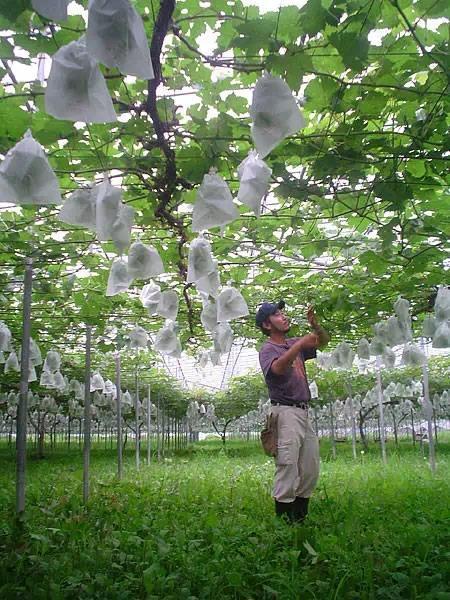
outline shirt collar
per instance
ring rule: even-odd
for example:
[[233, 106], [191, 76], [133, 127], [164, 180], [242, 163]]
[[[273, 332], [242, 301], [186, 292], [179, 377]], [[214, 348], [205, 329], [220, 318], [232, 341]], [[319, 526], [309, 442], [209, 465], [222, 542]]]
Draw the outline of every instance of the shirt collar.
[[269, 343], [273, 345], [278, 346], [285, 347], [289, 345], [288, 342], [289, 338], [286, 338], [285, 342], [283, 343], [278, 343], [273, 341], [269, 339], [268, 338], [267, 343]]

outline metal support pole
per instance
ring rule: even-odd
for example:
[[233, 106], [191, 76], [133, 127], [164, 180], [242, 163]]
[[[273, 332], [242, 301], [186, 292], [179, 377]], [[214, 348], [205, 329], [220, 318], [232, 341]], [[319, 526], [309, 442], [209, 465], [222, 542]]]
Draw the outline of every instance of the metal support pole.
[[117, 351], [115, 355], [115, 376], [117, 395], [116, 401], [117, 407], [116, 413], [117, 419], [117, 474], [119, 481], [122, 477], [123, 463], [122, 425], [121, 402], [121, 360], [119, 351]]
[[26, 473], [27, 409], [29, 371], [30, 349], [31, 327], [31, 308], [33, 273], [33, 263], [31, 258], [27, 258], [25, 262], [24, 287], [23, 298], [23, 322], [21, 356], [20, 395], [17, 413], [16, 434], [16, 512], [19, 519], [23, 517], [25, 509]]
[[91, 338], [92, 330], [91, 325], [86, 324], [86, 337], [85, 360], [85, 384], [84, 407], [84, 434], [83, 457], [83, 502], [87, 503], [89, 496], [89, 482], [90, 460], [91, 434], [91, 394], [90, 390], [91, 370]]
[[334, 421], [333, 406], [331, 401], [329, 404], [330, 423], [331, 433], [332, 450], [332, 454], [334, 459], [336, 458], [336, 449], [335, 434]]
[[357, 458], [356, 443], [356, 424], [354, 411], [353, 400], [352, 396], [350, 392], [348, 397], [351, 415], [351, 421], [352, 443], [352, 448], [353, 458], [355, 459]]
[[416, 443], [416, 438], [414, 424], [414, 415], [412, 407], [410, 412], [411, 418], [411, 428], [413, 445], [414, 447]]
[[139, 380], [138, 369], [136, 366], [135, 379], [135, 414], [136, 442], [135, 446], [136, 456], [136, 468], [139, 469], [140, 467], [140, 451], [139, 428]]
[[149, 383], [148, 387], [147, 408], [147, 465], [150, 465], [151, 461], [151, 386]]
[[317, 406], [314, 405], [313, 408], [314, 417], [314, 421], [315, 433], [318, 438], [319, 436], [318, 421], [318, 417]]
[[161, 459], [161, 414], [160, 412], [161, 408], [160, 398], [158, 393], [157, 404], [157, 457], [158, 463]]
[[376, 372], [377, 392], [379, 411], [380, 437], [381, 450], [383, 463], [386, 464], [387, 460], [386, 454], [385, 439], [384, 409], [383, 402], [383, 396], [381, 374], [381, 360], [380, 356], [376, 356]]
[[[429, 390], [428, 358], [422, 368], [422, 380], [424, 403], [424, 407], [427, 420], [429, 451], [429, 462], [432, 473], [435, 473], [436, 469], [435, 446], [433, 427], [433, 407], [430, 399]], [[426, 352], [425, 345], [422, 338], [422, 348], [424, 352]]]

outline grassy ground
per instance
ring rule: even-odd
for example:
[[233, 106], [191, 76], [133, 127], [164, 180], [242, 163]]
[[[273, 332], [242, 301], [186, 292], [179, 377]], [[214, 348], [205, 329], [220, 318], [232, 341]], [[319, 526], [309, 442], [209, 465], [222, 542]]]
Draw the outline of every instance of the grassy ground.
[[227, 453], [222, 453], [219, 442], [203, 442], [181, 455], [136, 472], [131, 448], [125, 459], [125, 478], [119, 483], [115, 478], [115, 452], [97, 449], [92, 453], [92, 493], [88, 508], [81, 505], [82, 453], [55, 451], [44, 460], [28, 459], [27, 521], [21, 531], [13, 523], [15, 460], [6, 447], [0, 448], [0, 599], [18, 598], [129, 599], [144, 598], [187, 599], [326, 599], [389, 600], [404, 599], [450, 600], [450, 512], [450, 441], [439, 445], [438, 474], [433, 478], [419, 449], [406, 444], [397, 451], [388, 446], [389, 462], [383, 469], [376, 448], [352, 461], [350, 447], [339, 443], [337, 460], [332, 461], [328, 444], [321, 442], [322, 468], [320, 484], [311, 505], [311, 514], [306, 524], [291, 526], [274, 518], [270, 489], [273, 465], [255, 443], [230, 442]]

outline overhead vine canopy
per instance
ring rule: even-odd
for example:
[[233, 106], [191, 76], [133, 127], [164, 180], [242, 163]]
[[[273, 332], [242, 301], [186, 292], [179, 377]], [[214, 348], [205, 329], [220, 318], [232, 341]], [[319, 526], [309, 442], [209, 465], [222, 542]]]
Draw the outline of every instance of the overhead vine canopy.
[[[192, 210], [202, 177], [214, 167], [236, 197], [239, 185], [236, 169], [252, 148], [249, 108], [253, 88], [264, 72], [283, 77], [301, 104], [306, 126], [273, 149], [265, 159], [271, 170], [270, 188], [258, 219], [248, 205], [238, 204], [239, 217], [221, 231], [215, 227], [206, 234], [218, 263], [222, 286], [230, 282], [244, 294], [251, 316], [240, 320], [237, 334], [250, 339], [258, 336], [252, 317], [260, 301], [284, 298], [292, 311], [310, 301], [336, 339], [356, 340], [383, 314], [389, 314], [399, 293], [410, 299], [416, 316], [430, 309], [437, 284], [448, 282], [450, 218], [448, 195], [449, 93], [448, 3], [443, 0], [309, 0], [302, 7], [290, 6], [264, 13], [237, 0], [136, 0], [132, 3], [145, 22], [155, 77], [149, 81], [121, 75], [117, 69], [101, 67], [119, 120], [115, 123], [95, 124], [57, 120], [44, 110], [45, 77], [38, 78], [38, 71], [48, 75], [49, 57], [86, 32], [88, 0], [70, 4], [68, 21], [51, 22], [32, 11], [29, 0], [0, 3], [0, 152], [4, 155], [29, 130], [45, 148], [64, 196], [109, 172], [112, 183], [124, 191], [124, 202], [135, 210], [133, 238], [156, 247], [167, 271], [158, 279], [163, 289], [174, 289], [181, 299], [178, 320], [184, 349], [210, 343], [200, 323], [201, 300], [194, 286], [186, 282], [188, 245], [197, 236], [192, 230]], [[112, 242], [98, 242], [92, 232], [60, 222], [57, 207], [0, 207], [1, 319], [8, 321], [18, 338], [24, 257], [34, 256], [36, 272], [33, 307], [34, 336], [49, 344], [78, 345], [85, 320], [103, 328], [138, 323], [153, 332], [163, 325], [160, 317], [150, 317], [139, 301], [140, 285], [111, 298], [104, 297], [110, 266], [118, 251]]]

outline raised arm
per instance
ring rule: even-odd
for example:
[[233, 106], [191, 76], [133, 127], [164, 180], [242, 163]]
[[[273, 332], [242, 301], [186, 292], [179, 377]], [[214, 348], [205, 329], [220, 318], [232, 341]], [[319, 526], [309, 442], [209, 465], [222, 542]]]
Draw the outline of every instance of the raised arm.
[[312, 306], [308, 306], [307, 318], [310, 325], [314, 333], [317, 335], [319, 342], [317, 347], [321, 348], [325, 346], [330, 340], [330, 336], [324, 328], [320, 326], [318, 322]]
[[285, 373], [292, 364], [299, 353], [303, 350], [313, 348], [317, 348], [319, 344], [319, 336], [315, 333], [311, 333], [300, 338], [281, 356], [275, 360], [273, 362], [270, 368], [275, 375], [281, 375]]

